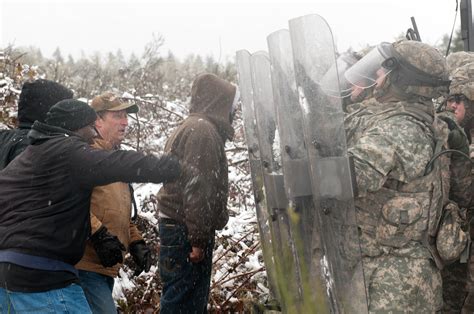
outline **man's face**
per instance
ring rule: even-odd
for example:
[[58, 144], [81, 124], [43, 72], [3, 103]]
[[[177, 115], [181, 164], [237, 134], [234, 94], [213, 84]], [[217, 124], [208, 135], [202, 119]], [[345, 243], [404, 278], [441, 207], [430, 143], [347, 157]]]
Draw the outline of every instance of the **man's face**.
[[125, 132], [128, 125], [128, 116], [126, 110], [121, 110], [119, 111], [106, 111], [99, 115], [95, 123], [97, 131], [102, 138], [110, 143], [114, 146], [120, 145], [123, 140], [125, 136]]
[[456, 117], [458, 123], [462, 123], [465, 118], [466, 112], [466, 106], [463, 99], [456, 99], [452, 97], [448, 97], [447, 104], [448, 109], [452, 110], [454, 113]]

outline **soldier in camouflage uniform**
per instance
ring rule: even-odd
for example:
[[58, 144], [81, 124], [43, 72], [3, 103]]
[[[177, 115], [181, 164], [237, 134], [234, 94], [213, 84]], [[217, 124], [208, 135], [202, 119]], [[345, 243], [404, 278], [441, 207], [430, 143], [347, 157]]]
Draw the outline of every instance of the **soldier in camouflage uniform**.
[[446, 62], [442, 55], [429, 45], [413, 41], [402, 41], [391, 44], [385, 43], [378, 46], [347, 71], [345, 76], [350, 82], [361, 86], [361, 79], [366, 81], [365, 88], [374, 88], [374, 96], [381, 106], [375, 110], [369, 107], [363, 108], [352, 122], [346, 122], [349, 154], [353, 155], [358, 192], [356, 200], [356, 211], [359, 228], [365, 280], [369, 299], [369, 311], [374, 312], [432, 312], [441, 310], [442, 301], [441, 274], [435, 263], [433, 242], [444, 204], [447, 200], [442, 173], [448, 170], [440, 157], [432, 163], [433, 167], [427, 167], [433, 157], [447, 141], [448, 131], [446, 125], [435, 117], [432, 99], [447, 91], [448, 77]]
[[[456, 116], [460, 124], [464, 129], [470, 143], [472, 144], [472, 135], [474, 127], [474, 110], [473, 106], [474, 98], [474, 72], [474, 59], [473, 61], [459, 68], [452, 73], [452, 81], [450, 88], [450, 94], [453, 96], [459, 96], [462, 102], [456, 102], [461, 106], [456, 106], [455, 111]], [[464, 114], [460, 117], [459, 113]]]
[[[454, 201], [463, 209], [468, 209], [467, 215], [471, 221], [471, 234], [474, 229], [472, 221], [473, 212], [472, 203], [472, 163], [465, 155], [469, 155], [470, 131], [469, 126], [472, 122], [474, 115], [473, 105], [474, 93], [474, 63], [466, 63], [474, 60], [473, 54], [462, 54], [458, 53], [459, 58], [455, 60], [451, 59], [451, 64], [455, 63], [461, 65], [451, 72], [450, 94], [447, 98], [446, 110], [439, 115], [447, 122], [450, 129], [449, 140], [449, 148], [457, 150], [465, 154], [464, 156], [456, 153], [451, 154], [451, 178], [450, 199]], [[464, 258], [449, 265], [442, 271], [443, 281], [443, 297], [445, 302], [444, 313], [460, 312], [463, 308], [463, 312], [470, 313], [474, 312], [474, 255], [471, 249], [469, 259]]]
[[[469, 63], [474, 62], [474, 53], [472, 52], [458, 51], [460, 52], [456, 52], [449, 54], [446, 58], [447, 65], [448, 67], [448, 71], [451, 77], [454, 71], [460, 67]], [[442, 108], [446, 103], [446, 96], [448, 95], [444, 95], [435, 100], [435, 104], [437, 108]]]
[[[468, 59], [474, 60], [471, 53], [459, 52], [450, 55], [447, 60], [451, 66], [464, 65], [456, 69], [451, 69], [451, 75], [452, 81], [450, 87], [450, 93], [444, 105], [443, 111], [438, 116], [446, 122], [450, 130], [448, 142], [449, 148], [460, 151], [468, 156], [469, 153], [469, 142], [464, 130], [460, 124], [464, 119], [465, 109], [467, 102], [464, 92], [469, 94], [467, 82], [469, 82], [469, 71], [474, 75], [474, 64], [465, 66]], [[443, 295], [444, 303], [443, 312], [448, 313], [460, 313], [467, 294], [466, 288], [468, 269], [467, 258], [467, 254], [463, 254], [463, 257], [446, 266], [442, 271], [443, 285]], [[466, 157], [459, 154], [451, 153], [450, 176], [450, 186], [449, 199], [454, 202], [462, 209], [463, 217], [466, 217], [466, 211], [471, 201], [471, 162]]]

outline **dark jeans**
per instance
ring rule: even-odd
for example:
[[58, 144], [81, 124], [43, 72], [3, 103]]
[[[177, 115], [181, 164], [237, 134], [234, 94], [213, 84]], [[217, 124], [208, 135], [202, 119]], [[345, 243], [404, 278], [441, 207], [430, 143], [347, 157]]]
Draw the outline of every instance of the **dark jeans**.
[[160, 241], [161, 243], [159, 265], [160, 263], [160, 275], [163, 287], [160, 303], [160, 313], [163, 314], [171, 313], [175, 314], [180, 313], [206, 313], [209, 294], [210, 282], [212, 266], [212, 255], [214, 243], [214, 236], [209, 242], [205, 250], [205, 255], [204, 260], [198, 263], [191, 263], [189, 260], [189, 255], [191, 251], [191, 246], [187, 238], [187, 230], [186, 226], [179, 224], [160, 221], [159, 225]]
[[81, 285], [83, 289], [88, 302], [93, 314], [116, 314], [117, 310], [112, 295], [114, 283], [114, 278], [97, 273], [88, 271], [79, 270], [79, 276]]

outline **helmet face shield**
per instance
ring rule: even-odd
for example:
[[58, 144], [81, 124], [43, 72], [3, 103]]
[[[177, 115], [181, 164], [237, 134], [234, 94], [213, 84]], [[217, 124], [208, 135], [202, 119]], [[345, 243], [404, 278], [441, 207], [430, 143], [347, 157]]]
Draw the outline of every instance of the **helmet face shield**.
[[385, 46], [391, 44], [383, 43], [370, 51], [370, 52], [345, 72], [345, 78], [349, 83], [358, 88], [368, 88], [373, 87], [383, 80], [391, 71], [391, 69], [386, 68], [382, 65], [390, 56], [385, 52], [388, 50]]
[[345, 54], [340, 55], [336, 61], [326, 73], [322, 78], [320, 84], [323, 91], [328, 95], [336, 97], [340, 97], [344, 98], [349, 96], [351, 93], [351, 84], [345, 78], [344, 74], [351, 66], [357, 62], [357, 59], [348, 53], [343, 53]]

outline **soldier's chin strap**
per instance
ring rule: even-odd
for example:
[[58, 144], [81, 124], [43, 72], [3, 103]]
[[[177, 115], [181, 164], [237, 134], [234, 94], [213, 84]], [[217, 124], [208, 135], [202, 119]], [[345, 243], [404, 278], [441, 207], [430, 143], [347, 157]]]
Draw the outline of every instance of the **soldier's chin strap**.
[[448, 153], [454, 153], [458, 154], [467, 159], [472, 163], [474, 163], [474, 161], [466, 154], [465, 153], [458, 150], [452, 149], [446, 149], [435, 154], [430, 160], [425, 168], [425, 172], [424, 175], [426, 175], [431, 171], [433, 163], [435, 162], [437, 158], [438, 158], [442, 155]]

